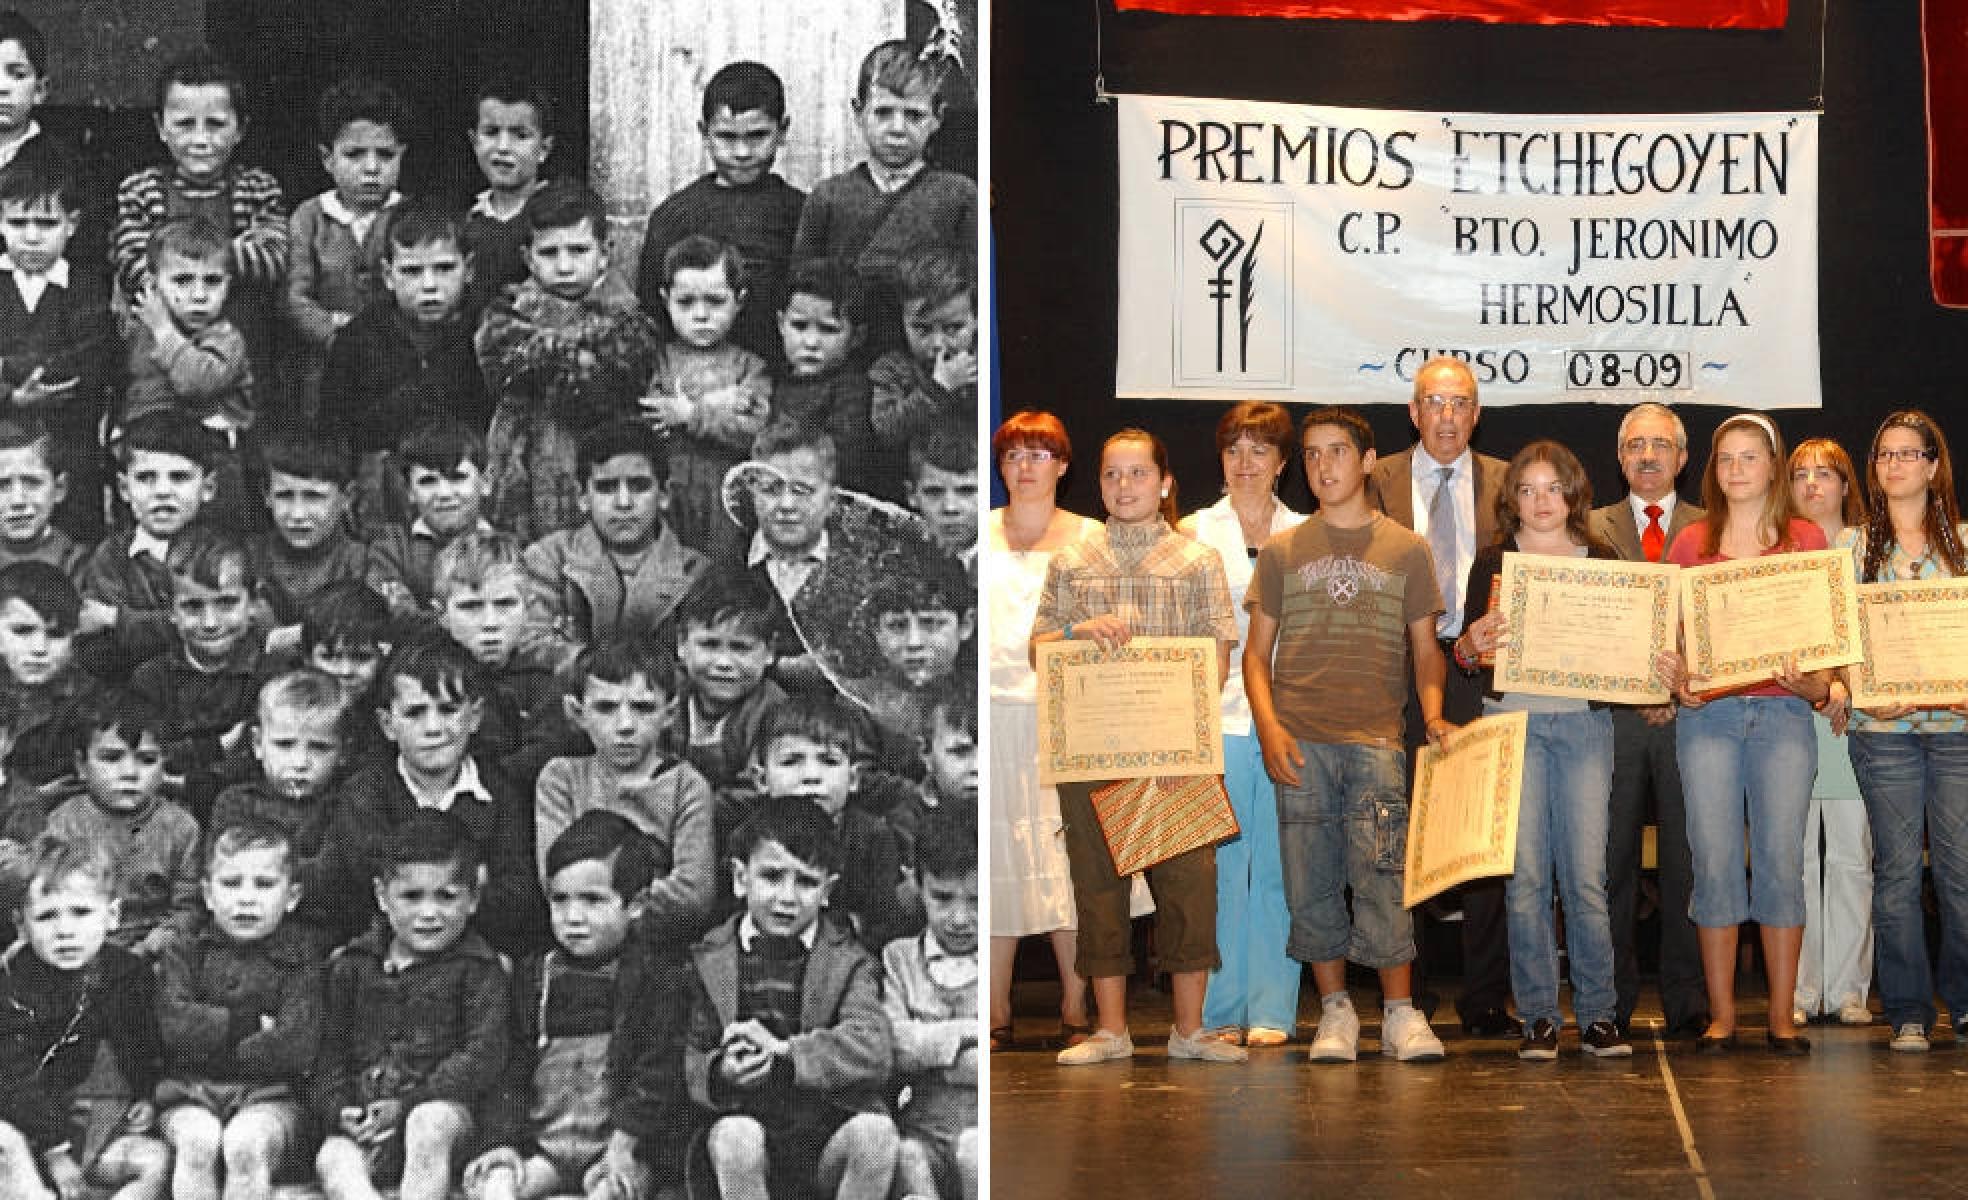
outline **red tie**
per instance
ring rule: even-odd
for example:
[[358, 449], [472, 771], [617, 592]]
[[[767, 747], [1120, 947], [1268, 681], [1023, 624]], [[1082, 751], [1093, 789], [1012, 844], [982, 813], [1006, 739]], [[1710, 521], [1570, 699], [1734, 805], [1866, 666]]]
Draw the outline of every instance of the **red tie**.
[[1648, 523], [1642, 535], [1642, 548], [1647, 561], [1657, 562], [1661, 560], [1665, 542], [1665, 533], [1660, 521], [1663, 509], [1655, 504], [1647, 504], [1643, 510], [1648, 518]]

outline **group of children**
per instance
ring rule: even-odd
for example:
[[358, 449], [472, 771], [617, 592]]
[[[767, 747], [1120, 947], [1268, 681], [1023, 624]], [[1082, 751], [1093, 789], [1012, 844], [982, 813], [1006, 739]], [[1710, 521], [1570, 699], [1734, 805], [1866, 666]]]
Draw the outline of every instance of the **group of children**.
[[[974, 639], [975, 197], [969, 181], [925, 165], [942, 65], [897, 41], [866, 56], [853, 102], [870, 158], [805, 198], [771, 170], [789, 123], [778, 77], [758, 63], [731, 64], [708, 83], [700, 129], [714, 169], [652, 214], [635, 293], [609, 273], [606, 214], [587, 188], [541, 175], [554, 143], [552, 104], [523, 86], [492, 85], [478, 97], [471, 139], [488, 186], [462, 216], [397, 194], [407, 123], [389, 88], [351, 79], [321, 97], [320, 151], [332, 188], [286, 215], [279, 182], [237, 160], [239, 80], [204, 52], [170, 65], [158, 85], [156, 127], [171, 161], [125, 179], [107, 232], [113, 276], [65, 254], [91, 213], [83, 173], [22, 108], [0, 110], [0, 549], [0, 895], [21, 936], [0, 958], [0, 1195], [73, 1197], [84, 1182], [130, 1197], [258, 1196], [311, 1168], [330, 1196], [442, 1196], [459, 1181], [475, 1196], [975, 1195], [976, 701], [961, 667]], [[910, 523], [926, 551], [907, 580], [879, 580], [835, 485]], [[17, 14], [0, 14], [0, 62], [45, 97], [46, 44]], [[846, 597], [856, 638], [810, 645], [801, 609]]]

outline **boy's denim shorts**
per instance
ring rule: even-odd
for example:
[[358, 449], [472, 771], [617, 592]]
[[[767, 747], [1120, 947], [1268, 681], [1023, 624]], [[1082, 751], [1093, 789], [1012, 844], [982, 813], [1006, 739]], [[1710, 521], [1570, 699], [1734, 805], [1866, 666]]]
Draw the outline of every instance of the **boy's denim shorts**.
[[[1298, 770], [1300, 785], [1277, 784], [1280, 847], [1291, 926], [1287, 949], [1292, 957], [1308, 964], [1343, 959], [1376, 969], [1400, 966], [1415, 958], [1411, 918], [1402, 904], [1408, 803], [1405, 754], [1399, 746], [1318, 743], [1302, 740], [1296, 742], [1306, 762]], [[1353, 889], [1350, 917], [1345, 892]]]

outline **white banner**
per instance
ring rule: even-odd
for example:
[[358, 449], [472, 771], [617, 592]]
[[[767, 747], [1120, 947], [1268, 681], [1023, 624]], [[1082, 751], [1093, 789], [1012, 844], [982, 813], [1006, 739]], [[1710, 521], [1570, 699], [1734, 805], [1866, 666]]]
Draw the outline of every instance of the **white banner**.
[[1416, 366], [1436, 353], [1471, 359], [1485, 405], [1654, 400], [1759, 409], [1818, 406], [1816, 113], [1550, 116], [1364, 110], [1187, 98], [1119, 97], [1119, 293], [1116, 395], [1127, 397], [1262, 399], [1353, 404], [1406, 401]]

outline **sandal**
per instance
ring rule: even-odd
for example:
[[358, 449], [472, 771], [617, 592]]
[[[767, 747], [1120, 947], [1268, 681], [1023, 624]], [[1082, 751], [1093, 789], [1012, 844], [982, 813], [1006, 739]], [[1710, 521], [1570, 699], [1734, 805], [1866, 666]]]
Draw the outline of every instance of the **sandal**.
[[1014, 1042], [1014, 1031], [1012, 1026], [1006, 1025], [989, 1030], [990, 1051], [996, 1053], [1012, 1049]]

